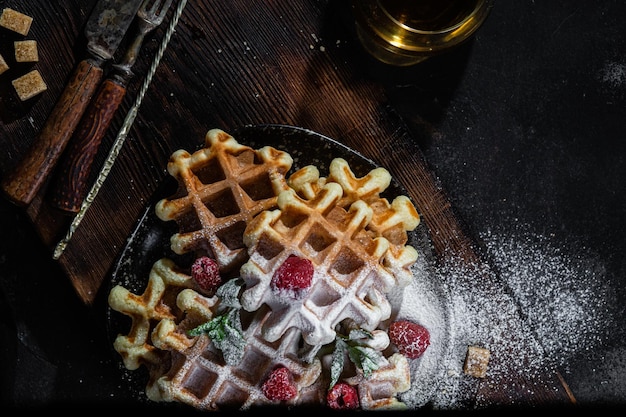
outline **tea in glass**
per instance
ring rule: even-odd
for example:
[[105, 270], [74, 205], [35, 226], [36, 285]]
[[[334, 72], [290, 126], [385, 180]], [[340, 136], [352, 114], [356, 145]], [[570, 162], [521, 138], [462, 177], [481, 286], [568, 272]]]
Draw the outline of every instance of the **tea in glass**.
[[403, 66], [416, 64], [431, 56], [445, 51], [459, 45], [471, 37], [486, 19], [493, 4], [493, 0], [352, 0], [352, 8], [355, 18], [357, 34], [364, 48], [377, 59], [388, 64]]

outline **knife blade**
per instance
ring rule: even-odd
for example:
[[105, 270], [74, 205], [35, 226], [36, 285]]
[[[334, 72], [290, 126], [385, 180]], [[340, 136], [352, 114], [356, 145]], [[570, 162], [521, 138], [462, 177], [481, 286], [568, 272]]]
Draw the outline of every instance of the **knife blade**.
[[87, 53], [85, 58], [80, 61], [76, 67], [41, 131], [17, 165], [2, 182], [2, 189], [6, 197], [13, 203], [19, 206], [26, 206], [31, 203], [54, 167], [78, 123], [102, 77], [103, 71], [102, 65], [113, 56], [133, 20], [142, 0], [98, 0], [85, 26], [84, 33], [87, 40]]

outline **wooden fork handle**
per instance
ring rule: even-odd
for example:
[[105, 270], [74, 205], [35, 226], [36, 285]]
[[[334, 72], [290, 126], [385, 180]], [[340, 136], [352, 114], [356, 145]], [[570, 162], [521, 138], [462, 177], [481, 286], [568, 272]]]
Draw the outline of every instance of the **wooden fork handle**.
[[68, 145], [58, 166], [58, 173], [54, 179], [51, 187], [50, 202], [54, 206], [69, 215], [79, 211], [87, 191], [89, 177], [95, 156], [113, 118], [126, 93], [126, 87], [108, 78], [102, 84], [87, 109]]
[[21, 206], [26, 206], [31, 203], [57, 162], [86, 107], [102, 77], [102, 69], [89, 60], [83, 60], [77, 66], [71, 78], [47, 120], [42, 130], [15, 169], [2, 181], [2, 188], [6, 197], [15, 204]]

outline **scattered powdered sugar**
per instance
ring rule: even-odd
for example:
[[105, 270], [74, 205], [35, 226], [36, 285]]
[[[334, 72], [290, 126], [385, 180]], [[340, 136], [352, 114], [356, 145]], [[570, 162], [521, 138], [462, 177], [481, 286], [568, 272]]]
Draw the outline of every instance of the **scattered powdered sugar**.
[[600, 78], [602, 82], [606, 83], [612, 88], [623, 88], [626, 84], [626, 64], [614, 62], [607, 62], [602, 69]]
[[[414, 270], [414, 280], [404, 291], [402, 299], [389, 298], [399, 307], [398, 316], [414, 320], [428, 328], [431, 333], [431, 345], [423, 357], [411, 362], [412, 385], [410, 390], [400, 395], [400, 399], [413, 409], [427, 404], [436, 409], [458, 409], [496, 405], [493, 401], [509, 404], [524, 404], [534, 393], [534, 384], [555, 384], [556, 379], [541, 380], [552, 372], [565, 372], [572, 358], [592, 350], [603, 341], [610, 316], [610, 304], [615, 303], [616, 298], [603, 276], [606, 270], [595, 259], [569, 256], [562, 252], [563, 242], [552, 242], [546, 237], [514, 234], [497, 234], [489, 232], [480, 237], [486, 248], [486, 262], [476, 265], [459, 258], [451, 258], [444, 264], [430, 265], [418, 262]], [[485, 380], [464, 374], [463, 367], [469, 345], [488, 349], [491, 355]], [[498, 399], [482, 398], [478, 389], [480, 383], [500, 393]]]
[[438, 267], [435, 274], [436, 278], [445, 284], [449, 295], [450, 317], [450, 344], [443, 361], [444, 372], [441, 376], [441, 382], [432, 402], [434, 408], [443, 409], [454, 409], [472, 406], [481, 406], [481, 398], [476, 396], [479, 379], [465, 374], [463, 368], [468, 346], [475, 346], [488, 349], [491, 354], [485, 383], [492, 384], [505, 394], [503, 401], [514, 403], [520, 399], [516, 396], [526, 388], [513, 386], [515, 379], [510, 378], [512, 372], [522, 372], [531, 378], [545, 367], [541, 346], [532, 336], [522, 321], [516, 304], [502, 286], [494, 285], [497, 279], [493, 271], [486, 266], [468, 265], [460, 259], [452, 259], [447, 263]]
[[[562, 252], [563, 242], [552, 242], [543, 236], [525, 236], [517, 234], [497, 234], [489, 232], [480, 237], [485, 246], [487, 262], [476, 265], [455, 257], [428, 270], [416, 271], [414, 284], [406, 290], [400, 311], [430, 326], [433, 343], [424, 358], [425, 363], [412, 364], [412, 389], [400, 397], [408, 406], [420, 406], [429, 395], [429, 404], [436, 409], [456, 409], [496, 405], [493, 401], [509, 404], [524, 404], [534, 393], [534, 384], [555, 384], [555, 379], [541, 380], [551, 373], [566, 371], [573, 357], [583, 355], [601, 344], [610, 320], [610, 305], [618, 301], [604, 278], [605, 268], [592, 258], [568, 256]], [[492, 353], [485, 380], [470, 376], [462, 372], [468, 346], [484, 347]], [[480, 383], [499, 392], [499, 399], [481, 397], [478, 388]], [[441, 337], [443, 343], [437, 344], [436, 337]], [[420, 298], [415, 295], [428, 294]]]
[[562, 241], [559, 246], [542, 236], [513, 237], [490, 234], [484, 237], [485, 242], [503, 281], [509, 286], [526, 317], [526, 321], [531, 325], [547, 356], [558, 366], [563, 366], [571, 357], [580, 353], [581, 349], [589, 350], [601, 344], [611, 320], [611, 304], [617, 301], [606, 279], [606, 268], [592, 259], [584, 250], [580, 250], [580, 254], [565, 254], [562, 250]]
[[388, 294], [389, 301], [395, 308], [392, 316], [394, 320], [402, 319], [411, 321], [422, 325], [430, 332], [430, 344], [422, 356], [416, 359], [409, 360], [411, 371], [411, 388], [398, 396], [411, 409], [422, 407], [428, 403], [434, 394], [443, 370], [442, 358], [450, 344], [450, 323], [447, 298], [444, 289], [438, 282], [433, 280], [424, 257], [420, 257], [412, 268], [414, 278], [408, 286]]

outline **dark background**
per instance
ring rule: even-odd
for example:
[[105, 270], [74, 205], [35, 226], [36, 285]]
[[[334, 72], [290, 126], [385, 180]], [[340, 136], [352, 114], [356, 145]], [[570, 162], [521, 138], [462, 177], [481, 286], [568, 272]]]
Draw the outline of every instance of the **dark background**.
[[[561, 325], [540, 327], [552, 344], [546, 349], [565, 358], [562, 372], [579, 404], [621, 406], [626, 405], [626, 343], [623, 306], [626, 294], [626, 166], [626, 29], [626, 3], [618, 1], [526, 1], [497, 1], [492, 13], [473, 41], [449, 57], [441, 57], [412, 68], [398, 69], [372, 63], [363, 68], [366, 75], [384, 86], [391, 107], [406, 121], [417, 143], [471, 237], [512, 286], [522, 304], [530, 308], [529, 319], [540, 316], [537, 310], [553, 308], [552, 317]], [[37, 237], [24, 213], [3, 200], [0, 204], [0, 401], [10, 407], [94, 403], [114, 404], [134, 397], [119, 380], [118, 361], [107, 337], [102, 295], [91, 308], [80, 303], [71, 285]], [[578, 310], [565, 312], [550, 301], [567, 295]], [[520, 276], [542, 284], [520, 286]]]

